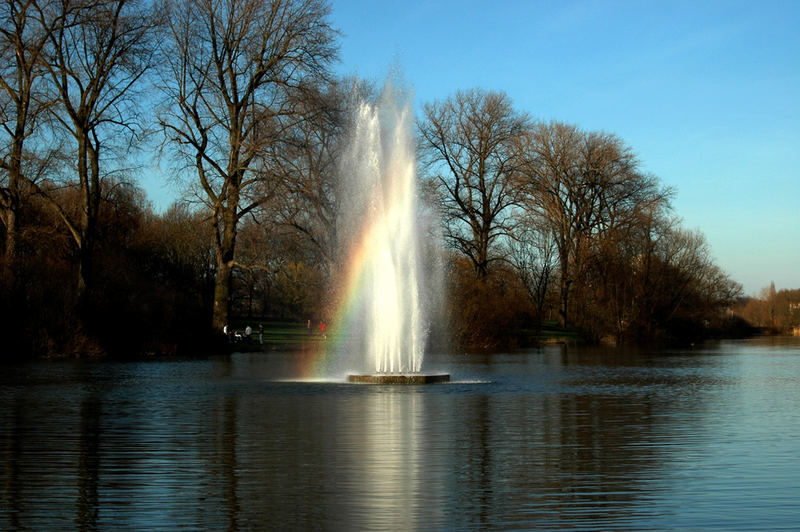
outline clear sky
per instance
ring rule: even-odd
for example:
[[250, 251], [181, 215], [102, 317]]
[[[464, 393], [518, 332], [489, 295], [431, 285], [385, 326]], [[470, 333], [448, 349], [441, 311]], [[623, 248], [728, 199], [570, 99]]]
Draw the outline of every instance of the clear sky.
[[[398, 65], [404, 78], [414, 89], [416, 105], [445, 98], [460, 89], [479, 88], [505, 91], [519, 109], [538, 119], [567, 121], [588, 130], [603, 130], [617, 134], [638, 153], [644, 169], [678, 191], [672, 204], [688, 229], [699, 229], [706, 235], [717, 263], [751, 295], [774, 280], [777, 288], [800, 288], [800, 0], [774, 1], [649, 0], [611, 1], [332, 0], [332, 25], [342, 32], [340, 74], [353, 74], [380, 82]], [[169, 192], [144, 182], [157, 206]]]
[[777, 288], [800, 288], [800, 1], [530, 1], [408, 0], [400, 2], [373, 0], [333, 0], [331, 22], [342, 32], [340, 72], [381, 81], [392, 67], [398, 64], [406, 81], [414, 88], [416, 105], [445, 98], [460, 89], [479, 88], [505, 91], [519, 108], [537, 119], [567, 121], [589, 130], [603, 130], [617, 134], [638, 153], [644, 168], [677, 190], [673, 206], [687, 228], [700, 230], [706, 235], [717, 263], [751, 295], [774, 280]]

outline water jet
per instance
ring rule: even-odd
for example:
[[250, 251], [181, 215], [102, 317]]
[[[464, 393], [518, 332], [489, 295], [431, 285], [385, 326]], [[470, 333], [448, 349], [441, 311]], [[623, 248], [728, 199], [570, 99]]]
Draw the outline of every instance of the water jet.
[[361, 101], [356, 105], [347, 147], [342, 156], [337, 227], [345, 257], [349, 258], [344, 273], [343, 291], [340, 295], [340, 328], [345, 332], [340, 347], [341, 358], [347, 360], [348, 382], [387, 384], [423, 384], [449, 381], [449, 375], [422, 373], [423, 353], [429, 329], [431, 300], [438, 297], [439, 291], [433, 271], [438, 258], [433, 256], [438, 248], [425, 241], [424, 236], [432, 230], [425, 224], [426, 216], [419, 202], [412, 130], [413, 116], [407, 96], [388, 81], [377, 103]]

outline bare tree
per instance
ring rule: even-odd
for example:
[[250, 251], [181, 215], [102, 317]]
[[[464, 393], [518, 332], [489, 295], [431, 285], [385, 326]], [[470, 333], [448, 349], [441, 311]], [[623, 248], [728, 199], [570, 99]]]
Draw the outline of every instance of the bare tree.
[[228, 321], [231, 293], [231, 271], [235, 267], [237, 228], [240, 220], [274, 196], [277, 186], [271, 161], [267, 156], [270, 148], [298, 121], [304, 119], [307, 109], [297, 104], [305, 100], [310, 80], [327, 75], [327, 67], [335, 58], [334, 32], [327, 22], [328, 7], [323, 0], [246, 0], [235, 2], [219, 0], [174, 0], [169, 8], [170, 28], [167, 40], [163, 89], [168, 101], [160, 119], [167, 141], [172, 144], [183, 167], [196, 175], [198, 196], [210, 210], [214, 230], [217, 268], [214, 298], [213, 327], [220, 331]]
[[[80, 206], [76, 217], [53, 200], [77, 247], [79, 258], [77, 293], [83, 307], [93, 279], [93, 259], [103, 176], [110, 170], [102, 166], [113, 153], [114, 147], [132, 142], [141, 128], [137, 121], [135, 90], [151, 64], [153, 50], [152, 31], [158, 20], [154, 6], [145, 0], [88, 0], [55, 2], [38, 6], [39, 23], [43, 27], [50, 27], [52, 19], [61, 21], [47, 33], [47, 40], [41, 58], [53, 104], [48, 107], [55, 128], [72, 140], [74, 152], [69, 155], [80, 195]], [[68, 183], [74, 182], [71, 174], [65, 178]]]
[[438, 188], [445, 222], [446, 237], [454, 247], [470, 259], [478, 277], [486, 277], [490, 263], [498, 258], [494, 253], [496, 245], [511, 229], [511, 208], [518, 201], [518, 190], [514, 178], [520, 167], [519, 137], [529, 125], [529, 117], [515, 111], [509, 96], [500, 92], [489, 92], [475, 89], [458, 93], [444, 101], [424, 105], [425, 119], [419, 127], [422, 159]]
[[556, 266], [556, 248], [551, 231], [540, 231], [537, 227], [529, 225], [521, 226], [514, 238], [509, 240], [509, 260], [514, 267], [536, 310], [537, 318], [540, 325], [543, 318], [548, 294]]
[[277, 221], [294, 229], [322, 259], [330, 273], [337, 261], [336, 252], [336, 201], [342, 138], [347, 119], [347, 110], [352, 93], [368, 93], [372, 87], [358, 80], [338, 80], [319, 89], [319, 98], [311, 102], [319, 112], [312, 113], [310, 119], [300, 122], [290, 130], [282, 143], [276, 143], [271, 151], [271, 156], [276, 162], [282, 176], [283, 190]]
[[538, 217], [555, 240], [559, 261], [560, 316], [563, 326], [568, 324], [569, 295], [573, 284], [581, 279], [586, 265], [585, 258], [594, 252], [600, 237], [613, 229], [634, 222], [637, 210], [650, 203], [666, 201], [670, 192], [659, 187], [656, 179], [641, 172], [638, 161], [630, 149], [617, 137], [611, 134], [581, 131], [577, 127], [557, 122], [538, 125], [525, 140], [526, 165], [521, 186], [526, 192], [525, 206], [530, 215]]
[[636, 265], [635, 274], [642, 278], [644, 267], [648, 269], [649, 284], [637, 287], [634, 311], [642, 328], [651, 336], [653, 324], [664, 324], [678, 317], [691, 318], [695, 321], [700, 321], [714, 315], [721, 307], [730, 304], [741, 292], [741, 285], [730, 280], [714, 262], [704, 235], [698, 231], [688, 231], [680, 227], [675, 220], [666, 220], [658, 230], [661, 234], [651, 256], [642, 255]]
[[769, 317], [768, 326], [774, 328], [776, 324], [776, 298], [777, 294], [774, 281], [771, 281], [769, 287], [762, 289], [760, 295], [761, 299], [765, 301]]
[[35, 180], [41, 169], [41, 165], [31, 164], [36, 158], [26, 142], [35, 132], [37, 121], [46, 107], [41, 98], [41, 75], [40, 58], [54, 24], [58, 24], [59, 20], [52, 20], [44, 27], [38, 23], [37, 14], [39, 4], [34, 0], [3, 0], [0, 5], [0, 92], [0, 121], [2, 128], [3, 141], [0, 146], [0, 217], [5, 229], [3, 259], [5, 280], [10, 283], [13, 278], [18, 236], [17, 222], [26, 179]]
[[342, 190], [340, 177], [345, 169], [341, 168], [346, 132], [351, 130], [350, 122], [355, 114], [353, 108], [363, 102], [377, 97], [373, 83], [359, 79], [345, 78], [319, 88], [319, 98], [313, 102], [320, 111], [312, 115], [311, 119], [300, 122], [288, 133], [283, 142], [275, 144], [270, 153], [280, 172], [282, 184], [281, 201], [276, 202], [278, 223], [288, 226], [307, 250], [306, 259], [321, 268], [321, 275], [325, 281], [330, 281], [335, 275], [341, 259], [339, 255], [337, 215], [341, 197], [348, 192]]

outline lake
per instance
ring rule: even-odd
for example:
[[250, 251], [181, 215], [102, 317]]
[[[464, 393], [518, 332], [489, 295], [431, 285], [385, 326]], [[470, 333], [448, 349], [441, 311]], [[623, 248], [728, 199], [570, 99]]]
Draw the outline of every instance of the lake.
[[337, 530], [634, 529], [772, 530], [800, 528], [800, 338], [775, 337], [713, 343], [685, 351], [648, 351], [550, 346], [538, 350], [493, 354], [428, 354], [425, 370], [451, 373], [452, 383], [419, 386], [350, 384], [337, 380], [303, 380], [297, 375], [304, 353], [244, 353], [193, 360], [135, 361], [52, 361], [0, 366], [0, 529], [330, 529]]

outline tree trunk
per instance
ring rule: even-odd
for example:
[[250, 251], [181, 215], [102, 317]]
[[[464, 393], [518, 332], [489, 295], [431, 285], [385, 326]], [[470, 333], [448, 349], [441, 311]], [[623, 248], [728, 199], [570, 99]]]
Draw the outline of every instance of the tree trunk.
[[230, 297], [231, 289], [231, 269], [230, 262], [222, 259], [218, 250], [217, 257], [217, 273], [215, 281], [212, 326], [214, 330], [222, 332], [225, 326], [229, 324]]
[[85, 324], [91, 313], [91, 302], [93, 283], [93, 268], [96, 226], [101, 197], [99, 171], [99, 151], [88, 138], [88, 133], [78, 134], [78, 171], [81, 188], [82, 205], [79, 226], [79, 239], [77, 243], [79, 250], [79, 257], [77, 287], [77, 298], [81, 316]]
[[236, 213], [235, 208], [225, 208], [222, 215], [223, 223], [215, 222], [215, 227], [217, 236], [215, 240], [217, 268], [215, 282], [212, 325], [214, 331], [223, 331], [224, 326], [229, 325], [230, 313], [230, 303], [232, 280], [232, 273], [234, 258], [236, 235]]
[[22, 154], [22, 126], [18, 123], [10, 157], [11, 163], [8, 169], [8, 187], [6, 195], [3, 215], [6, 232], [5, 247], [3, 251], [3, 278], [9, 289], [13, 289], [15, 282], [18, 232], [17, 223], [17, 216], [20, 206], [20, 184], [22, 172], [21, 158]]
[[559, 254], [560, 258], [560, 269], [561, 267], [559, 286], [560, 302], [559, 315], [561, 322], [561, 326], [565, 329], [568, 325], [568, 311], [569, 291], [572, 281], [569, 277], [569, 262], [567, 254], [564, 251]]
[[4, 282], [10, 290], [15, 285], [15, 274], [17, 239], [17, 210], [15, 192], [10, 184], [9, 189], [10, 193], [9, 204], [4, 214], [4, 223], [6, 230], [5, 248], [3, 254], [3, 276]]
[[78, 129], [78, 154], [78, 174], [81, 191], [81, 208], [78, 229], [79, 241], [77, 242], [79, 258], [76, 294], [81, 317], [85, 318], [87, 306], [87, 295], [91, 274], [91, 262], [90, 255], [92, 246], [90, 240], [91, 208], [89, 198], [89, 186], [87, 152], [87, 141]]

